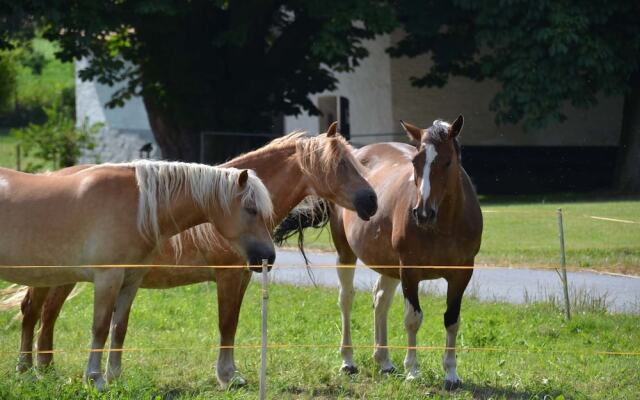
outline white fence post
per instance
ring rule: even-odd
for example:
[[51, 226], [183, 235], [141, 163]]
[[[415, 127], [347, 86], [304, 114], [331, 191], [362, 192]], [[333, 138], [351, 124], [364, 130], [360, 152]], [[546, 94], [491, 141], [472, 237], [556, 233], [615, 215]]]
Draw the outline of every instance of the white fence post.
[[560, 251], [561, 271], [562, 269], [561, 278], [563, 286], [565, 305], [565, 311], [567, 320], [571, 320], [570, 303], [568, 291], [568, 285], [566, 269], [565, 244], [564, 246], [563, 216], [561, 207], [557, 209], [558, 225], [559, 229]]
[[260, 384], [259, 382], [259, 396], [260, 400], [266, 399], [266, 379], [267, 357], [267, 321], [268, 299], [268, 260], [264, 259], [262, 261], [262, 324], [261, 355]]

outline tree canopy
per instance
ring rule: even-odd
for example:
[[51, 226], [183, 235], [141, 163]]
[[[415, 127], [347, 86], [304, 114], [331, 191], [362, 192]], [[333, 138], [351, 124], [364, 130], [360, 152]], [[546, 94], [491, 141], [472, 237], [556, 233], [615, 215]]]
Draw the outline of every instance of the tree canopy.
[[596, 105], [598, 94], [612, 95], [627, 93], [630, 76], [640, 67], [640, 3], [626, 0], [566, 1], [514, 1], [490, 0], [481, 2], [467, 1], [445, 1], [401, 0], [399, 8], [399, 16], [409, 34], [392, 50], [392, 54], [412, 56], [424, 53], [432, 54], [433, 66], [422, 76], [413, 78], [414, 85], [423, 86], [443, 86], [451, 75], [465, 76], [478, 80], [490, 78], [498, 80], [502, 85], [502, 89], [493, 100], [491, 107], [497, 114], [497, 123], [511, 123], [523, 121], [526, 127], [539, 128], [564, 119], [561, 109], [565, 101], [582, 108]]
[[357, 0], [326, 1], [314, 0], [258, 0], [254, 1], [196, 0], [189, 2], [174, 0], [133, 0], [113, 2], [82, 2], [61, 0], [52, 2], [31, 2], [28, 9], [14, 6], [13, 14], [34, 16], [44, 22], [44, 36], [61, 44], [63, 61], [90, 56], [90, 65], [79, 73], [83, 79], [94, 79], [108, 85], [125, 82], [109, 103], [118, 106], [133, 95], [143, 96], [154, 133], [166, 156], [174, 158], [195, 159], [193, 144], [200, 130], [263, 130], [271, 125], [274, 114], [297, 114], [303, 110], [314, 113], [318, 111], [309, 98], [309, 94], [335, 89], [334, 71], [350, 71], [367, 53], [362, 41], [392, 29], [395, 20], [391, 4], [381, 1]]
[[[572, 0], [529, 0], [517, 1], [487, 0], [480, 2], [469, 0], [399, 0], [397, 9], [398, 17], [408, 34], [390, 51], [393, 56], [413, 56], [429, 53], [433, 62], [424, 75], [410, 78], [416, 86], [443, 86], [450, 76], [465, 76], [476, 80], [495, 79], [501, 84], [501, 89], [492, 100], [490, 107], [496, 114], [496, 123], [514, 123], [522, 121], [525, 129], [534, 130], [565, 119], [561, 109], [568, 103], [576, 107], [587, 108], [596, 105], [599, 95], [625, 95], [625, 101], [619, 170], [622, 175], [630, 173], [640, 165], [639, 129], [630, 122], [628, 113], [638, 113], [637, 89], [640, 84], [640, 2], [625, 0], [596, 0], [587, 2]], [[635, 177], [622, 178], [628, 181], [625, 185], [640, 190], [640, 177], [636, 171]]]

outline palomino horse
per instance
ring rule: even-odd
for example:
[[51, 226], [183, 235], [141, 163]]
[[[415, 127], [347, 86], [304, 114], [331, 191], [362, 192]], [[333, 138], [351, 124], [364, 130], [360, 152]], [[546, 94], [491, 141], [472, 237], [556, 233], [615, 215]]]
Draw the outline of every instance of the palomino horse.
[[[32, 175], [0, 168], [0, 279], [38, 288], [65, 285], [82, 281], [94, 282], [94, 310], [91, 349], [85, 377], [101, 389], [105, 382], [101, 372], [101, 358], [111, 320], [112, 349], [122, 349], [132, 302], [147, 268], [131, 268], [125, 265], [148, 263], [165, 240], [186, 229], [208, 221], [231, 246], [248, 260], [275, 259], [275, 252], [266, 223], [270, 221], [273, 209], [269, 193], [259, 178], [245, 170], [173, 162], [138, 161], [130, 163], [94, 166], [70, 175]], [[106, 376], [108, 382], [120, 374], [121, 352], [110, 352]], [[207, 239], [203, 234], [196, 239]], [[106, 268], [92, 266], [112, 265]]]
[[[444, 278], [448, 282], [447, 305], [444, 320], [447, 337], [443, 364], [446, 372], [445, 387], [450, 390], [462, 384], [456, 372], [455, 347], [462, 296], [472, 275], [473, 269], [441, 269], [411, 268], [411, 266], [473, 266], [475, 257], [480, 247], [482, 228], [482, 215], [473, 186], [460, 161], [460, 149], [457, 138], [462, 128], [463, 119], [460, 115], [453, 124], [437, 120], [427, 129], [420, 129], [408, 124], [402, 124], [411, 139], [418, 143], [414, 146], [398, 143], [382, 143], [366, 146], [356, 151], [356, 156], [369, 170], [367, 177], [379, 195], [379, 212], [367, 223], [360, 221], [348, 210], [332, 204], [329, 214], [332, 237], [338, 253], [338, 264], [354, 265], [358, 258], [381, 274], [373, 292], [375, 312], [375, 346], [374, 357], [384, 372], [394, 371], [387, 348], [387, 315], [397, 286], [401, 282], [405, 303], [405, 327], [407, 331], [409, 348], [404, 363], [408, 379], [414, 379], [418, 373], [416, 354], [416, 336], [423, 318], [418, 296], [418, 287], [421, 280]], [[342, 371], [353, 373], [357, 371], [353, 358], [350, 327], [350, 313], [354, 293], [353, 280], [355, 271], [351, 268], [337, 268], [340, 284], [339, 302], [342, 313]], [[380, 266], [402, 266], [399, 268], [374, 268]]]
[[[352, 154], [352, 149], [336, 131], [337, 124], [333, 123], [325, 135], [310, 137], [298, 132], [277, 139], [261, 149], [236, 158], [224, 165], [240, 168], [251, 168], [262, 180], [270, 191], [275, 208], [273, 222], [278, 223], [307, 195], [320, 196], [353, 211], [363, 219], [369, 219], [377, 210], [377, 199], [374, 191], [362, 176], [362, 167]], [[218, 269], [195, 267], [151, 269], [142, 281], [142, 288], [168, 288], [205, 281], [217, 281], [219, 324], [222, 348], [218, 357], [216, 373], [221, 385], [226, 386], [230, 383], [243, 384], [244, 380], [237, 372], [233, 355], [233, 348], [242, 300], [251, 275], [248, 271], [239, 269]], [[42, 312], [41, 329], [37, 347], [39, 351], [48, 351], [53, 349], [53, 327], [61, 308], [73, 285], [67, 285], [50, 291], [31, 288], [23, 300], [22, 351], [24, 356], [18, 367], [21, 371], [30, 366], [34, 328]], [[230, 249], [229, 245], [219, 238], [207, 244], [192, 240], [191, 230], [180, 235], [183, 245], [181, 249], [166, 244], [164, 250], [152, 262], [156, 264], [206, 265], [236, 265], [245, 263], [242, 256]], [[45, 367], [52, 362], [52, 353], [38, 353], [38, 364]], [[81, 167], [72, 167], [57, 173], [74, 172]], [[207, 224], [197, 228], [213, 233]]]

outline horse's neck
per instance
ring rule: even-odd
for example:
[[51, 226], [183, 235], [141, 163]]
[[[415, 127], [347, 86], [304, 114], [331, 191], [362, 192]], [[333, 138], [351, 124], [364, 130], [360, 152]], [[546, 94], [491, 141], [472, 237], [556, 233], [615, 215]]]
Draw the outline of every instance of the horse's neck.
[[200, 224], [207, 222], [207, 217], [204, 212], [200, 207], [196, 206], [190, 191], [188, 187], [183, 190], [171, 201], [166, 204], [158, 204], [158, 222], [161, 237], [167, 238]]
[[269, 191], [274, 205], [274, 214], [273, 223], [277, 224], [301, 201], [310, 193], [310, 185], [309, 180], [304, 174], [295, 155], [296, 151], [295, 143], [275, 150], [248, 154], [224, 164], [225, 167], [246, 168], [254, 170], [263, 182]]

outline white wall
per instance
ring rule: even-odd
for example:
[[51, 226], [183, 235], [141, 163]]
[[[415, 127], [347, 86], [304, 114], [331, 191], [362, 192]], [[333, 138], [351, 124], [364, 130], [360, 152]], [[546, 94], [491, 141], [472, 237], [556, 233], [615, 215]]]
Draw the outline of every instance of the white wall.
[[[317, 97], [327, 95], [342, 96], [348, 98], [350, 105], [350, 117], [351, 137], [353, 142], [371, 142], [370, 138], [357, 139], [359, 135], [377, 133], [389, 133], [397, 130], [394, 126], [392, 111], [390, 60], [385, 50], [389, 45], [389, 36], [385, 35], [364, 43], [370, 54], [368, 58], [364, 59], [353, 73], [336, 73], [338, 81], [337, 90], [330, 92], [325, 92], [310, 96], [313, 102], [317, 105]], [[288, 133], [293, 130], [305, 130], [311, 133], [318, 133], [319, 127], [319, 118], [305, 113], [299, 116], [285, 116], [285, 129]]]
[[131, 99], [125, 103], [124, 107], [109, 109], [104, 106], [118, 88], [117, 86], [111, 87], [92, 81], [82, 81], [77, 72], [86, 67], [87, 61], [83, 59], [75, 62], [76, 80], [76, 115], [77, 123], [81, 124], [85, 119], [91, 124], [98, 123], [106, 124], [96, 136], [97, 146], [92, 152], [86, 152], [79, 161], [83, 163], [106, 162], [123, 162], [139, 158], [139, 149], [145, 144], [151, 142], [154, 148], [151, 158], [161, 158], [160, 150], [156, 143], [150, 128], [145, 108], [141, 98], [137, 97]]

